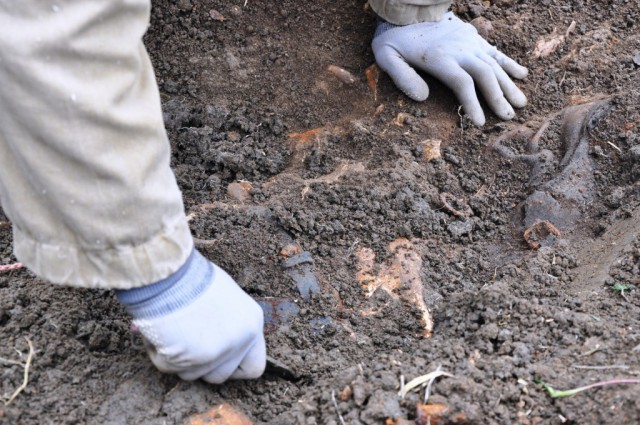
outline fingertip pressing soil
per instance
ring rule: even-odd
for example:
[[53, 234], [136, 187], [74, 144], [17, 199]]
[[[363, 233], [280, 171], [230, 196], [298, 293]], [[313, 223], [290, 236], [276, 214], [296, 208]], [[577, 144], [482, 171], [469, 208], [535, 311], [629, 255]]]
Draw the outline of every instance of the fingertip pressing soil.
[[[129, 318], [110, 292], [55, 287], [37, 279], [24, 269], [0, 274], [0, 358], [25, 362], [30, 338], [36, 349], [26, 389], [8, 406], [0, 405], [0, 424], [62, 423], [173, 424], [225, 402], [246, 413], [255, 424], [367, 424], [416, 423], [416, 404], [423, 402], [424, 390], [399, 397], [400, 384], [440, 368], [454, 376], [436, 379], [428, 402], [446, 404], [452, 412], [443, 423], [549, 424], [640, 423], [640, 385], [620, 385], [590, 390], [570, 398], [550, 399], [536, 378], [558, 389], [569, 389], [612, 378], [640, 378], [640, 73], [636, 57], [640, 51], [639, 10], [634, 1], [457, 1], [453, 10], [466, 21], [481, 16], [492, 22], [488, 40], [529, 69], [529, 77], [518, 83], [530, 101], [513, 122], [501, 122], [488, 111], [484, 128], [472, 128], [449, 90], [427, 76], [431, 96], [424, 104], [411, 101], [398, 92], [386, 75], [381, 75], [374, 96], [364, 71], [375, 62], [369, 46], [376, 20], [362, 1], [154, 1], [152, 19], [145, 41], [155, 67], [173, 153], [172, 162], [199, 249], [225, 269], [258, 300], [279, 299], [295, 302], [299, 309], [267, 335], [269, 354], [290, 367], [299, 380], [287, 380], [269, 372], [259, 380], [214, 386], [157, 373], [129, 329]], [[553, 114], [598, 99], [607, 99], [607, 110], [587, 120], [579, 138], [587, 165], [570, 175], [578, 182], [590, 182], [579, 203], [561, 194], [567, 149], [562, 117]], [[534, 251], [523, 238], [534, 202], [556, 202], [562, 209], [538, 208], [536, 214], [563, 211], [565, 223], [556, 222], [560, 236]], [[494, 148], [497, 139], [520, 126], [533, 134], [548, 120], [535, 152], [549, 151], [543, 173], [532, 174], [532, 163], [513, 158], [529, 154], [527, 131], [503, 140], [512, 157]], [[431, 338], [424, 338], [423, 312], [410, 296], [409, 268], [415, 265], [435, 324]], [[0, 363], [0, 395], [9, 396], [22, 382], [24, 371], [20, 365]], [[532, 57], [541, 38], [563, 35], [574, 20], [575, 28], [547, 58]], [[297, 289], [296, 280], [311, 269], [319, 287], [306, 301]], [[13, 263], [10, 227], [0, 227], [2, 264]], [[313, 260], [285, 268], [290, 244], [296, 245]], [[423, 140], [441, 140], [441, 157], [425, 161]], [[326, 69], [333, 64], [355, 76], [353, 84]], [[373, 255], [371, 270], [362, 265], [363, 252]], [[394, 249], [393, 241], [404, 245], [409, 261]], [[366, 283], [381, 285], [368, 294]]]

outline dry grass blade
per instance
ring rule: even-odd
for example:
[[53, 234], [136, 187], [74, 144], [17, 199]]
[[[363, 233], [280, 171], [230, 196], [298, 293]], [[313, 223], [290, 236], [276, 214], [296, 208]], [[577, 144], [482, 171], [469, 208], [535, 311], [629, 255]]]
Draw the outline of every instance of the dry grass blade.
[[439, 370], [437, 370], [418, 377], [410, 381], [403, 387], [399, 393], [399, 395], [403, 398], [412, 390], [424, 384], [434, 380], [439, 377], [443, 376], [452, 377], [453, 375], [446, 372]]

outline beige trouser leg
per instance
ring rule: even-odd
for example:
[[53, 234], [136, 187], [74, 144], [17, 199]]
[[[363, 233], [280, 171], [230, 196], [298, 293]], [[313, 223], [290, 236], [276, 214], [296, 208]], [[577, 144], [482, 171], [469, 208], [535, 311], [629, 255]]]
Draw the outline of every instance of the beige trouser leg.
[[14, 225], [14, 248], [17, 258], [38, 275], [52, 282], [77, 286], [125, 289], [144, 285], [167, 277], [183, 264], [193, 247], [179, 189], [169, 165], [169, 145], [163, 125], [158, 91], [149, 59], [141, 40], [149, 22], [150, 0], [0, 0], [0, 199], [4, 210]]
[[451, 0], [369, 0], [369, 4], [376, 14], [392, 24], [399, 25], [407, 25], [425, 22], [439, 21], [448, 10], [452, 2]]

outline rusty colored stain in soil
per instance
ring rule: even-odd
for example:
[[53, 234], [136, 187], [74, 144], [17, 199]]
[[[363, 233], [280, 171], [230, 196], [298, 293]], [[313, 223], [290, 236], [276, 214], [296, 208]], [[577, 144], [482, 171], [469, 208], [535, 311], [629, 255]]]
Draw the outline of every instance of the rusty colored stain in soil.
[[377, 83], [379, 79], [380, 73], [380, 69], [376, 63], [368, 67], [365, 72], [368, 84], [374, 96], [374, 100], [377, 100]]
[[416, 407], [417, 416], [415, 421], [415, 425], [461, 424], [459, 425], [470, 423], [464, 413], [460, 412], [452, 412], [449, 406], [439, 403], [433, 404], [418, 404]]
[[301, 133], [295, 132], [293, 132], [288, 135], [290, 139], [292, 139], [296, 142], [305, 143], [309, 142], [311, 140], [320, 133], [323, 129], [322, 127], [310, 130]]
[[[532, 249], [537, 249], [544, 245], [545, 246], [553, 245], [553, 241], [561, 235], [559, 230], [549, 221], [538, 221], [524, 231], [524, 238]], [[548, 241], [550, 237], [551, 241]]]

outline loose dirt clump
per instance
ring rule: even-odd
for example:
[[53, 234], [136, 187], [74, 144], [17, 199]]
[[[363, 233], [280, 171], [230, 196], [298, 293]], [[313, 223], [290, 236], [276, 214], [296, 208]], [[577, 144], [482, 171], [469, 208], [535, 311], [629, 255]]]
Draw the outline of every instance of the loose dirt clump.
[[[425, 103], [412, 102], [396, 90], [387, 76], [372, 77], [370, 40], [376, 20], [362, 1], [171, 1], [155, 0], [151, 25], [145, 40], [156, 69], [173, 155], [172, 160], [198, 246], [268, 309], [268, 353], [291, 369], [291, 375], [268, 373], [260, 380], [212, 386], [157, 373], [129, 329], [129, 320], [110, 292], [52, 287], [23, 269], [0, 274], [0, 357], [25, 363], [30, 338], [35, 349], [28, 384], [10, 405], [0, 404], [0, 423], [103, 423], [178, 424], [223, 404], [243, 413], [255, 424], [407, 424], [423, 422], [424, 388], [399, 397], [400, 384], [439, 369], [450, 374], [433, 382], [428, 403], [447, 407], [441, 423], [557, 424], [640, 423], [640, 386], [622, 385], [590, 390], [570, 398], [551, 399], [535, 379], [564, 390], [604, 380], [640, 376], [640, 139], [639, 8], [626, 0], [595, 2], [456, 1], [454, 9], [465, 20], [482, 17], [489, 41], [531, 70], [528, 78], [518, 83], [530, 100], [513, 123], [500, 122], [491, 114], [484, 128], [472, 128], [449, 90], [427, 76], [432, 95]], [[522, 235], [537, 218], [556, 227], [560, 235], [532, 250]], [[9, 397], [22, 382], [25, 369], [19, 364], [0, 363], [0, 396]], [[13, 264], [10, 227], [0, 225], [2, 264]], [[584, 111], [572, 146], [562, 111]], [[426, 140], [440, 141], [438, 154], [425, 159]], [[571, 148], [583, 165], [571, 169], [563, 159]], [[606, 98], [606, 111], [596, 114], [585, 105]], [[535, 48], [555, 38], [552, 46], [536, 59]], [[530, 138], [547, 123], [534, 147]]]

